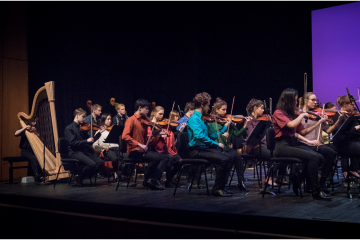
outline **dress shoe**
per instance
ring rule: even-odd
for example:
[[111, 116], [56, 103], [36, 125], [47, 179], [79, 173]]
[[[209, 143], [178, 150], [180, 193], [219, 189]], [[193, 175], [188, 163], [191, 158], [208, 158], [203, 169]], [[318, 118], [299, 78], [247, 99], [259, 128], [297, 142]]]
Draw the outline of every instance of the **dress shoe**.
[[222, 190], [212, 190], [212, 195], [222, 197], [231, 197], [232, 195], [233, 194], [229, 194], [227, 193]]
[[153, 190], [163, 190], [166, 189], [162, 186], [161, 185], [157, 179], [151, 178], [148, 180], [143, 182], [144, 187], [147, 187]]
[[248, 192], [251, 190], [249, 189], [248, 189], [244, 182], [245, 181], [239, 181], [237, 186], [240, 191]]
[[37, 175], [36, 173], [34, 177], [35, 181], [36, 182], [38, 183], [43, 181], [44, 180], [42, 175], [37, 173]]
[[327, 194], [329, 193], [328, 189], [325, 182], [320, 182], [320, 187], [323, 192]]
[[331, 199], [331, 197], [325, 193], [319, 188], [315, 189], [314, 189], [312, 194], [313, 198], [314, 199], [321, 200], [330, 201]]
[[75, 178], [75, 184], [74, 182], [73, 186], [82, 186], [83, 178], [82, 176], [76, 175]]
[[228, 190], [227, 190], [224, 186], [223, 191], [228, 194], [232, 194], [234, 193]]
[[165, 184], [165, 188], [174, 188], [177, 186], [171, 181], [166, 181]]

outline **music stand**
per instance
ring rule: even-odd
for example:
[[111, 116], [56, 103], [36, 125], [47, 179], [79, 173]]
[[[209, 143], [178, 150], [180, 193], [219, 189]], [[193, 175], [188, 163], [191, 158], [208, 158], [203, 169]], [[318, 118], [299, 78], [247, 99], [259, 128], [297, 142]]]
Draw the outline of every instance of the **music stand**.
[[[266, 131], [267, 129], [271, 127], [272, 123], [271, 121], [259, 121], [256, 125], [252, 132], [250, 134], [246, 142], [246, 144], [252, 145], [254, 146], [258, 144], [259, 144], [260, 150], [260, 160], [259, 158], [260, 164], [260, 173], [259, 182], [258, 180], [260, 192], [261, 194], [263, 193], [262, 182], [262, 170], [261, 166], [262, 162], [261, 147], [261, 142], [264, 137], [265, 137]], [[275, 195], [275, 193], [271, 192], [266, 192], [264, 193]]]
[[[348, 150], [349, 140], [349, 133], [351, 129], [353, 126], [354, 122], [360, 119], [360, 116], [354, 116], [347, 118], [343, 124], [342, 124], [337, 132], [333, 137], [331, 141], [333, 141], [333, 143], [341, 142], [345, 140], [347, 145], [346, 150], [347, 169], [348, 171], [347, 175], [346, 180], [348, 184], [347, 190], [347, 194], [350, 199], [352, 199], [352, 196], [350, 190], [349, 171], [350, 173], [349, 164], [349, 154]], [[360, 185], [359, 187], [359, 192], [360, 190]], [[359, 197], [360, 199], [360, 195], [359, 193]]]
[[[114, 125], [110, 131], [108, 136], [107, 137], [104, 141], [104, 143], [110, 143], [119, 144], [119, 139], [123, 132], [124, 129], [125, 128], [119, 125]], [[120, 151], [120, 146], [119, 148], [119, 156], [122, 156], [121, 158], [123, 158], [122, 154]], [[118, 164], [118, 168], [117, 170], [119, 173], [120, 165], [121, 164]]]

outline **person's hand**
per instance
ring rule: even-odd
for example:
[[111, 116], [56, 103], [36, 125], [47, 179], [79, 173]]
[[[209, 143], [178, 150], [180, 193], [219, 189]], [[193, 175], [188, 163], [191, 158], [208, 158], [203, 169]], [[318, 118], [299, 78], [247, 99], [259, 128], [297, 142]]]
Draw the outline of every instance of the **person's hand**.
[[247, 125], [251, 119], [250, 117], [245, 117], [244, 128], [248, 127], [247, 126]]
[[101, 133], [105, 131], [107, 129], [105, 128], [107, 127], [103, 126], [98, 127], [100, 128], [99, 132]]
[[328, 116], [327, 115], [323, 115], [319, 121], [321, 123], [326, 122], [328, 120]]
[[89, 138], [88, 137], [87, 142], [94, 142], [94, 138]]
[[229, 128], [229, 127], [231, 123], [231, 118], [230, 120], [228, 119], [224, 120], [226, 121], [225, 126]]
[[360, 129], [360, 125], [354, 127], [356, 128], [354, 129], [359, 130]]
[[225, 137], [228, 138], [229, 137], [229, 133], [227, 132], [223, 133], [225, 134], [221, 134]]
[[31, 130], [31, 126], [29, 125], [28, 125], [24, 128], [27, 130]]
[[309, 114], [305, 112], [301, 114], [304, 116], [302, 117], [308, 118], [309, 116]]
[[222, 148], [224, 148], [224, 145], [221, 143], [219, 143], [219, 147]]
[[109, 145], [105, 145], [104, 144], [103, 149], [105, 149], [106, 152], [109, 151]]
[[181, 126], [179, 130], [181, 133], [183, 131], [187, 124], [185, 123], [181, 123]]
[[320, 144], [320, 142], [316, 140], [309, 140], [308, 142], [310, 146], [319, 146]]
[[146, 152], [148, 148], [147, 146], [139, 143], [138, 146], [139, 146]]

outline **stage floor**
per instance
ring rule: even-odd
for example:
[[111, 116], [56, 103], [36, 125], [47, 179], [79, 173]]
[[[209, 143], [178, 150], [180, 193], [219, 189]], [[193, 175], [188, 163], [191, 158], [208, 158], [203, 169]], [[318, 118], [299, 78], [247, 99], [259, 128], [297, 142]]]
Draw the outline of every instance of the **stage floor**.
[[[35, 183], [21, 184], [10, 184], [0, 183], [0, 203], [33, 208], [110, 217], [133, 219], [163, 223], [185, 224], [195, 226], [243, 230], [295, 236], [335, 238], [358, 238], [359, 235], [353, 235], [352, 229], [358, 229], [360, 221], [360, 201], [357, 188], [352, 190], [353, 199], [347, 199], [346, 189], [341, 187], [342, 174], [339, 170], [340, 179], [334, 178], [336, 189], [331, 193], [332, 201], [325, 201], [313, 200], [311, 194], [304, 193], [303, 198], [297, 197], [287, 185], [282, 187], [283, 193], [278, 195], [266, 195], [264, 200], [259, 193], [258, 184], [253, 178], [253, 169], [247, 169], [245, 175], [250, 192], [246, 194], [237, 190], [236, 186], [237, 182], [235, 175], [232, 184], [228, 189], [234, 192], [233, 197], [224, 198], [211, 196], [207, 197], [206, 189], [193, 189], [188, 193], [186, 180], [182, 181], [184, 185], [178, 189], [175, 197], [172, 196], [174, 189], [167, 189], [163, 191], [151, 191], [142, 187], [142, 178], [138, 178], [138, 183], [136, 187], [119, 187], [118, 191], [115, 191], [116, 183], [107, 184], [107, 178], [97, 180], [97, 185], [90, 186], [89, 180], [85, 180], [82, 188], [71, 186], [64, 182], [57, 184], [56, 188], [51, 185], [39, 186]], [[210, 178], [211, 173], [207, 173], [210, 189], [213, 184], [214, 176]], [[345, 227], [350, 231], [342, 231], [342, 235], [338, 235], [341, 227]]]

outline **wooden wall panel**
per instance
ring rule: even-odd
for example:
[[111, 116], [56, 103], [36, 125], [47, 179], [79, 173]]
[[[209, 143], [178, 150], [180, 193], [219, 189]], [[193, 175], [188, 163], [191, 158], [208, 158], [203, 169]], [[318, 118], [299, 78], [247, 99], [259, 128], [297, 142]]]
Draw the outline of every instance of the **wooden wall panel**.
[[[19, 146], [20, 138], [13, 135], [15, 131], [20, 128], [19, 121], [17, 117], [17, 112], [28, 112], [28, 71], [28, 65], [27, 61], [22, 61], [3, 58], [3, 94], [2, 109], [3, 113], [2, 118], [3, 125], [2, 134], [2, 156], [20, 156], [20, 151]], [[19, 169], [14, 172], [14, 178], [23, 177], [27, 174], [26, 169]], [[3, 165], [2, 174], [2, 180], [8, 179], [8, 165]], [[24, 165], [24, 163], [17, 163], [17, 165]]]

